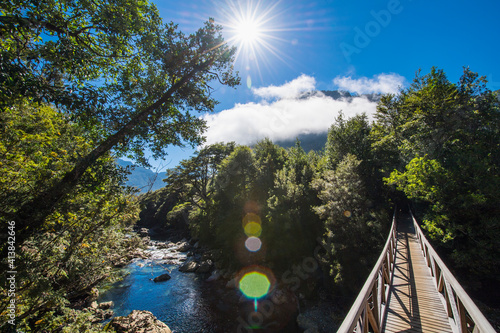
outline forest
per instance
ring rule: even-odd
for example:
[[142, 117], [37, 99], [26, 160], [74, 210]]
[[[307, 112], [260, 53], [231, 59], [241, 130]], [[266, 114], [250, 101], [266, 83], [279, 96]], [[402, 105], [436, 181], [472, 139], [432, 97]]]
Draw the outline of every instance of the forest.
[[[0, 221], [2, 273], [0, 277], [0, 314], [2, 331], [12, 330], [12, 300], [17, 329], [26, 332], [101, 332], [101, 328], [80, 305], [100, 285], [120, 278], [112, 266], [116, 256], [124, 255], [141, 244], [138, 236], [129, 237], [136, 222], [180, 230], [218, 254], [217, 265], [234, 271], [254, 263], [271, 268], [276, 276], [311, 256], [321, 264], [316, 277], [329, 287], [329, 293], [353, 298], [365, 280], [386, 238], [395, 204], [413, 206], [429, 238], [471, 289], [482, 290], [498, 286], [500, 273], [500, 107], [499, 93], [488, 90], [486, 79], [465, 67], [458, 83], [451, 82], [442, 69], [434, 68], [424, 75], [418, 71], [412, 84], [398, 93], [383, 95], [373, 120], [363, 113], [347, 119], [341, 113], [329, 129], [327, 142], [323, 150], [305, 152], [299, 141], [287, 150], [265, 138], [249, 148], [229, 141], [203, 146], [204, 121], [195, 114], [214, 111], [217, 101], [211, 96], [215, 84], [235, 87], [241, 80], [232, 67], [236, 50], [223, 42], [221, 27], [210, 20], [194, 34], [184, 35], [174, 23], [163, 23], [155, 6], [145, 1], [117, 1], [118, 7], [99, 1], [58, 1], [58, 7], [49, 1], [16, 0], [0, 4]], [[155, 158], [165, 157], [170, 146], [200, 147], [194, 156], [168, 171], [163, 189], [140, 196], [125, 185], [127, 170], [118, 166], [115, 159], [126, 156], [147, 167], [146, 147]], [[245, 251], [245, 239], [256, 238], [260, 251]]]

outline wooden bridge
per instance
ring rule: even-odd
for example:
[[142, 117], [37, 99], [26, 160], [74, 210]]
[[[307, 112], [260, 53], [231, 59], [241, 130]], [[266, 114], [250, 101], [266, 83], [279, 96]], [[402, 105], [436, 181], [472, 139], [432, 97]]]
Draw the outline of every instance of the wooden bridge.
[[384, 248], [376, 264], [347, 316], [337, 333], [400, 332], [434, 332], [438, 333], [455, 332], [488, 332], [495, 333], [494, 329], [447, 268], [426, 239], [412, 214], [397, 216], [395, 211], [392, 227]]

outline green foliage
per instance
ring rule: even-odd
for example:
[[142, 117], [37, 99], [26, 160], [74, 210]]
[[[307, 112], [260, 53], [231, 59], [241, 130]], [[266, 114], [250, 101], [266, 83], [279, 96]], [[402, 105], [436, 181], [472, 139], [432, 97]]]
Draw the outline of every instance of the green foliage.
[[369, 162], [372, 158], [372, 153], [371, 149], [372, 141], [370, 135], [371, 127], [365, 114], [360, 115], [356, 115], [349, 119], [345, 120], [342, 113], [340, 113], [335, 122], [331, 127], [328, 133], [328, 137], [326, 147], [326, 156], [328, 157], [329, 167], [334, 170], [347, 154], [351, 154], [357, 157], [359, 160]]
[[0, 29], [1, 44], [0, 57], [1, 74], [0, 79], [0, 109], [4, 110], [25, 99], [30, 101], [56, 105], [76, 123], [86, 130], [86, 136], [93, 140], [93, 147], [49, 187], [21, 207], [16, 218], [18, 222], [18, 237], [25, 239], [45, 221], [54, 205], [77, 186], [88, 169], [111, 150], [120, 156], [134, 157], [139, 163], [148, 166], [143, 149], [148, 148], [155, 158], [165, 156], [169, 145], [199, 145], [203, 140], [202, 134], [206, 123], [192, 112], [213, 111], [217, 102], [213, 99], [211, 82], [215, 80], [224, 85], [233, 86], [239, 84], [239, 78], [233, 74], [234, 49], [224, 42], [220, 27], [211, 18], [193, 34], [184, 35], [174, 23], [163, 24], [155, 7], [147, 1], [131, 2], [126, 0], [89, 2], [85, 0], [67, 1], [15, 1], [1, 4]]
[[[133, 247], [139, 244], [135, 238], [125, 239], [122, 232], [137, 220], [138, 207], [133, 198], [122, 187], [125, 175], [120, 172], [110, 156], [105, 156], [97, 161], [92, 168], [87, 171], [79, 185], [66, 197], [55, 205], [43, 225], [32, 231], [32, 236], [21, 242], [16, 237], [17, 303], [17, 328], [24, 331], [69, 331], [63, 325], [72, 325], [74, 329], [92, 326], [80, 318], [85, 315], [67, 308], [81, 298], [87, 297], [91, 289], [103, 280], [116, 278], [116, 274], [109, 269], [115, 257], [125, 253], [128, 247]], [[75, 164], [79, 157], [87, 152], [92, 145], [84, 136], [81, 127], [67, 121], [66, 117], [51, 107], [24, 103], [6, 110], [1, 114], [0, 157], [0, 200], [2, 208], [1, 227], [6, 230], [9, 217], [26, 202], [35, 197]], [[7, 289], [0, 287], [1, 300], [0, 311], [4, 324], [8, 300]], [[6, 286], [6, 275], [2, 275], [1, 285]], [[6, 257], [1, 264], [6, 267]], [[2, 243], [3, 251], [7, 243]]]
[[17, 100], [27, 98], [39, 102], [55, 103], [73, 111], [88, 113], [96, 112], [92, 108], [105, 102], [105, 96], [101, 95], [98, 88], [92, 81], [106, 78], [111, 80], [116, 79], [120, 71], [126, 66], [137, 67], [141, 65], [138, 44], [150, 34], [158, 34], [160, 19], [155, 7], [146, 1], [135, 2], [123, 1], [50, 1], [13, 0], [2, 2], [0, 19], [1, 49], [0, 65], [2, 69], [0, 79], [1, 85], [2, 107], [9, 106]]
[[467, 68], [457, 84], [450, 83], [442, 70], [433, 69], [429, 74], [417, 77], [411, 87], [403, 91], [397, 96], [387, 96], [378, 107], [377, 148], [398, 157], [399, 162], [394, 164], [397, 169], [386, 179], [386, 183], [395, 185], [410, 198], [420, 200], [428, 205], [424, 225], [432, 238], [443, 243], [446, 248], [453, 252], [452, 257], [459, 266], [468, 269], [469, 273], [487, 276], [498, 276], [499, 242], [496, 231], [499, 225], [498, 207], [500, 207], [500, 110], [498, 97], [486, 88], [486, 80]]
[[276, 173], [283, 168], [286, 158], [286, 153], [285, 149], [276, 145], [269, 139], [265, 139], [258, 142], [253, 149], [253, 152], [255, 156], [257, 170], [256, 189], [256, 195], [262, 203], [268, 200], [268, 192], [274, 185]]
[[347, 154], [334, 170], [328, 170], [313, 182], [314, 186], [319, 192], [318, 196], [321, 200], [321, 204], [313, 208], [324, 222], [324, 232], [322, 244], [326, 252], [323, 262], [335, 282], [336, 287], [346, 293], [358, 290], [362, 285], [374, 262], [378, 256], [378, 251], [383, 240], [382, 227], [387, 222], [388, 216], [381, 210], [374, 207], [367, 193], [366, 188], [359, 171], [361, 161], [351, 154]]
[[219, 172], [215, 180], [215, 189], [213, 205], [209, 214], [210, 228], [210, 234], [200, 235], [200, 239], [213, 245], [218, 249], [222, 250], [226, 261], [231, 264], [235, 264], [234, 251], [245, 243], [245, 236], [243, 226], [243, 219], [247, 213], [254, 213], [258, 214], [258, 204], [254, 195], [254, 182], [257, 171], [255, 165], [255, 158], [250, 148], [245, 146], [238, 146], [230, 155], [221, 162]]
[[[95, 142], [103, 142], [128, 124], [126, 135], [121, 137], [113, 145], [116, 150], [124, 154], [132, 153], [142, 162], [147, 164], [143, 157], [143, 149], [146, 144], [157, 157], [166, 155], [165, 147], [170, 144], [182, 145], [184, 141], [197, 145], [202, 141], [200, 133], [204, 128], [204, 122], [189, 113], [189, 109], [200, 111], [212, 111], [216, 102], [210, 95], [209, 81], [217, 80], [232, 87], [240, 81], [232, 75], [232, 58], [235, 51], [225, 44], [220, 33], [221, 29], [211, 20], [196, 32], [188, 36], [179, 31], [174, 23], [163, 24], [155, 5], [145, 1], [109, 0], [93, 1], [16, 0], [2, 3], [0, 21], [0, 67], [1, 107], [7, 107], [24, 98], [39, 102], [56, 104], [95, 135]], [[137, 118], [147, 109], [147, 117]]]
[[283, 271], [290, 268], [292, 264], [301, 261], [304, 257], [311, 256], [317, 243], [316, 239], [321, 230], [319, 220], [312, 210], [312, 206], [318, 203], [316, 193], [311, 184], [314, 174], [314, 167], [304, 150], [298, 145], [289, 149], [286, 154], [286, 158], [283, 168], [275, 173], [274, 186], [268, 186], [269, 195], [266, 211], [266, 222], [263, 227], [263, 239], [267, 246], [267, 258], [274, 267]]

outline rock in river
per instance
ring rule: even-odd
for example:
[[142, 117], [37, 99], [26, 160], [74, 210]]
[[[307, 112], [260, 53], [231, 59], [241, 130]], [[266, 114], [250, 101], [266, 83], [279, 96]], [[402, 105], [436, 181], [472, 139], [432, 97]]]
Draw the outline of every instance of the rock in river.
[[211, 271], [213, 267], [213, 262], [209, 259], [202, 262], [201, 263], [199, 267], [196, 271], [198, 273], [207, 273]]
[[199, 265], [197, 262], [193, 261], [188, 261], [181, 266], [179, 267], [179, 271], [182, 272], [194, 272], [198, 269]]
[[113, 328], [117, 333], [171, 333], [171, 331], [167, 325], [156, 318], [151, 312], [147, 311], [137, 310], [133, 310], [128, 316], [124, 317], [116, 317], [109, 323], [109, 327]]
[[192, 247], [188, 242], [181, 242], [183, 243], [179, 243], [178, 247], [178, 251], [181, 252], [185, 252], [189, 251]]
[[171, 276], [169, 274], [165, 273], [166, 274], [163, 274], [154, 278], [153, 281], [155, 282], [159, 282], [166, 281], [171, 279]]

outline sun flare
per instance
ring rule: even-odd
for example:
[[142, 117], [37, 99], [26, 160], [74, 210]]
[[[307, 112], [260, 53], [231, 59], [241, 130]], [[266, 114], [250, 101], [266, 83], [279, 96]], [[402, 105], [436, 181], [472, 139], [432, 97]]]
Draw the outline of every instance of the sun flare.
[[258, 22], [254, 20], [243, 20], [238, 22], [235, 28], [235, 37], [239, 42], [249, 44], [258, 43], [260, 38], [262, 37], [262, 31], [260, 26]]
[[235, 45], [238, 50], [237, 56], [256, 59], [266, 51], [270, 51], [273, 55], [276, 51], [270, 41], [276, 39], [274, 25], [277, 20], [274, 13], [277, 2], [271, 1], [264, 6], [263, 2], [250, 0], [242, 1], [226, 0], [227, 5], [222, 8], [223, 13], [221, 16], [225, 18], [222, 24], [227, 30], [228, 36], [228, 43]]
[[246, 74], [246, 84], [248, 88], [252, 88], [252, 82], [258, 77], [262, 78], [262, 70], [271, 71], [275, 68], [272, 63], [277, 60], [282, 62], [289, 66], [294, 61], [291, 56], [283, 52], [283, 46], [291, 42], [287, 39], [283, 39], [284, 34], [293, 30], [289, 22], [283, 20], [286, 7], [282, 0], [271, 0], [267, 1], [257, 0], [221, 0], [222, 5], [218, 7], [220, 19], [217, 21], [224, 27], [225, 33], [225, 39], [228, 44], [236, 48], [235, 60], [244, 70]]

